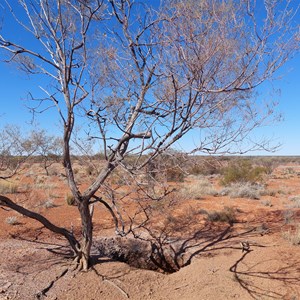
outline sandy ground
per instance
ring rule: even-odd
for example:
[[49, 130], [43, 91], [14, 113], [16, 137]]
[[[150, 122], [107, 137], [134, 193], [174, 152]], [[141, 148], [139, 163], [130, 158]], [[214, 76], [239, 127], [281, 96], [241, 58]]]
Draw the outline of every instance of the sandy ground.
[[[19, 218], [19, 224], [13, 227], [4, 221], [14, 213], [0, 208], [0, 300], [9, 299], [105, 299], [109, 300], [126, 299], [181, 299], [300, 299], [300, 255], [299, 246], [293, 245], [283, 237], [285, 232], [294, 229], [300, 218], [299, 208], [290, 207], [292, 196], [300, 195], [300, 179], [296, 171], [292, 175], [272, 177], [268, 182], [268, 189], [278, 189], [277, 195], [267, 196], [259, 200], [241, 199], [230, 199], [226, 197], [206, 197], [200, 200], [183, 201], [176, 209], [186, 214], [187, 206], [192, 212], [185, 221], [181, 217], [172, 221], [176, 224], [168, 231], [170, 244], [178, 255], [177, 259], [182, 261], [183, 267], [178, 271], [170, 274], [137, 268], [99, 255], [98, 246], [103, 235], [110, 237], [113, 233], [108, 215], [102, 213], [101, 209], [97, 210], [95, 221], [94, 265], [87, 273], [72, 271], [72, 261], [63, 256], [69, 253], [64, 240], [54, 236], [38, 224], [26, 218]], [[75, 228], [80, 223], [75, 208], [66, 206], [63, 196], [57, 194], [56, 207], [42, 211], [51, 220], [61, 225], [70, 226], [70, 218]], [[237, 210], [238, 222], [231, 225], [222, 223], [212, 224], [203, 220], [203, 216], [194, 213], [200, 209], [216, 210], [229, 205]], [[289, 224], [285, 219], [286, 211], [292, 211], [293, 217]], [[251, 248], [247, 251], [242, 251], [241, 242], [247, 242]], [[262, 200], [268, 200], [272, 205], [265, 206]], [[279, 168], [279, 174], [283, 170]]]

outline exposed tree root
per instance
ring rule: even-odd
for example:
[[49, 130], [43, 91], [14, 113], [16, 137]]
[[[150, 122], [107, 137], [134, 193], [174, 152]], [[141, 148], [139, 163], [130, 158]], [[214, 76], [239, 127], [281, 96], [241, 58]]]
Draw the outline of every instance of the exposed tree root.
[[46, 293], [52, 288], [55, 282], [56, 282], [65, 275], [68, 271], [68, 269], [64, 269], [60, 275], [56, 276], [56, 278], [50, 282], [48, 286], [41, 291], [36, 294], [35, 297], [37, 299], [44, 299], [42, 298], [47, 297]]
[[112, 281], [109, 280], [104, 278], [103, 281], [108, 283], [112, 285], [120, 291], [126, 298], [130, 298], [128, 293], [127, 293], [119, 286]]
[[95, 268], [92, 268], [92, 269], [96, 274], [97, 276], [101, 277], [103, 282], [106, 282], [110, 284], [119, 290], [123, 295], [124, 296], [129, 299], [130, 297], [128, 293], [123, 289], [115, 283], [112, 281], [108, 279], [104, 276], [100, 274], [99, 273]]
[[81, 253], [81, 254], [79, 253], [75, 258], [73, 261], [74, 267], [72, 269], [73, 271], [77, 270], [78, 271], [84, 271], [84, 272], [88, 271], [89, 265], [89, 259]]

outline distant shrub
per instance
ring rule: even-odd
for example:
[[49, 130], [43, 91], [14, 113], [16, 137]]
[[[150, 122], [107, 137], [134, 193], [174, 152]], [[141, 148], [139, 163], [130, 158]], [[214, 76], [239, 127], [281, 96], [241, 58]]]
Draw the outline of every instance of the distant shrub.
[[217, 190], [213, 187], [211, 183], [205, 178], [201, 178], [191, 184], [187, 185], [187, 183], [180, 191], [181, 194], [185, 195], [186, 198], [193, 199], [201, 199], [203, 196], [208, 195], [217, 196], [218, 194]]
[[76, 205], [74, 196], [69, 194], [65, 197], [65, 198], [68, 205], [72, 206]]
[[17, 185], [14, 183], [4, 182], [0, 182], [0, 194], [14, 194], [18, 192], [18, 185]]
[[291, 167], [289, 167], [285, 169], [284, 168], [283, 173], [286, 175], [291, 175], [295, 174], [295, 170]]
[[52, 166], [48, 168], [48, 175], [51, 176], [58, 176], [60, 173], [59, 168], [56, 166]]
[[272, 207], [273, 205], [271, 201], [269, 200], [263, 200], [262, 199], [261, 204], [265, 206]]
[[255, 228], [255, 231], [261, 235], [263, 235], [269, 232], [270, 230], [269, 226], [265, 223], [263, 223], [259, 225]]
[[185, 154], [178, 152], [171, 149], [159, 155], [155, 158], [150, 161], [146, 167], [146, 172], [150, 181], [154, 179], [155, 180], [160, 182], [164, 181], [173, 182], [183, 182], [185, 177], [186, 169], [186, 165], [188, 160]]
[[263, 160], [261, 164], [264, 167], [266, 174], [270, 175], [278, 165], [278, 162], [277, 162], [273, 160]]
[[43, 206], [47, 209], [54, 208], [55, 206], [55, 205], [52, 200], [46, 200], [43, 204]]
[[297, 202], [300, 201], [300, 195], [297, 195], [289, 197], [289, 200], [293, 202]]
[[289, 200], [292, 201], [292, 205], [291, 203], [290, 208], [300, 208], [300, 196], [298, 195], [296, 196], [289, 197]]
[[290, 229], [286, 231], [282, 232], [282, 235], [284, 239], [288, 240], [291, 244], [296, 245], [300, 245], [300, 225], [298, 225], [294, 230]]
[[222, 189], [219, 194], [223, 196], [227, 196], [227, 195], [232, 198], [246, 198], [253, 199], [257, 200], [260, 199], [260, 196], [265, 194], [265, 189], [261, 186], [256, 184], [246, 183], [235, 183]]
[[93, 175], [95, 170], [94, 170], [93, 166], [90, 165], [86, 167], [86, 174], [90, 176]]
[[278, 190], [272, 189], [266, 189], [262, 195], [264, 196], [268, 196], [275, 197], [277, 192], [279, 192]]
[[191, 165], [188, 169], [188, 172], [193, 175], [209, 175], [220, 174], [222, 169], [222, 166], [219, 160], [212, 158], [210, 159], [203, 159], [199, 161], [193, 160]]
[[201, 209], [197, 212], [200, 214], [204, 215], [208, 215], [208, 214], [207, 210], [203, 209]]
[[111, 174], [110, 178], [110, 182], [113, 184], [119, 185], [120, 186], [127, 185], [131, 183], [131, 180], [127, 174], [118, 170], [117, 170]]
[[176, 166], [172, 167], [167, 167], [165, 171], [167, 181], [170, 182], [183, 182], [184, 180], [184, 173], [182, 169]]
[[293, 211], [289, 210], [285, 210], [283, 213], [283, 216], [284, 224], [289, 224], [293, 222], [294, 220], [294, 215]]
[[16, 216], [12, 216], [7, 218], [6, 219], [6, 223], [13, 226], [16, 225], [20, 224], [19, 223], [18, 220]]
[[222, 185], [228, 185], [233, 183], [242, 182], [247, 182], [254, 183], [261, 182], [264, 174], [267, 174], [267, 170], [265, 167], [261, 166], [253, 166], [249, 160], [239, 160], [235, 162], [234, 162], [228, 166], [223, 169], [223, 177], [221, 181]]
[[213, 222], [222, 222], [232, 224], [236, 222], [237, 222], [235, 210], [231, 207], [223, 207], [225, 208], [221, 211], [217, 211], [209, 212], [207, 214], [207, 220]]

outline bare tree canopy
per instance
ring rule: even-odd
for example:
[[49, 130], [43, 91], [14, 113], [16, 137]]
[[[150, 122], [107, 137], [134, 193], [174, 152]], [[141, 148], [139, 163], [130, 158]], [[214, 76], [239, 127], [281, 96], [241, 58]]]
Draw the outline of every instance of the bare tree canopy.
[[[261, 100], [256, 93], [256, 88], [271, 77], [299, 49], [299, 26], [294, 19], [299, 9], [292, 6], [292, 1], [265, 1], [264, 4], [249, 0], [220, 1], [216, 0], [162, 1], [160, 6], [151, 6], [151, 1], [115, 0], [32, 0], [4, 1], [3, 4], [18, 24], [20, 29], [30, 34], [32, 42], [21, 43], [13, 36], [0, 32], [0, 46], [6, 62], [16, 63], [26, 73], [40, 77], [45, 85], [40, 87], [46, 96], [42, 99], [32, 98], [34, 104], [32, 110], [36, 113], [55, 108], [62, 124], [63, 130], [63, 161], [70, 188], [77, 204], [82, 221], [83, 242], [77, 244], [68, 236], [82, 268], [87, 269], [92, 239], [92, 214], [89, 209], [90, 201], [116, 167], [122, 167], [132, 174], [143, 168], [154, 158], [168, 149], [187, 133], [194, 129], [199, 129], [202, 138], [194, 150], [229, 153], [233, 144], [239, 145], [253, 129], [262, 124], [273, 111], [272, 104], [263, 108]], [[70, 147], [72, 143], [80, 149], [85, 149], [83, 140], [94, 143], [92, 147], [103, 152], [106, 162], [91, 185], [85, 190], [80, 190], [74, 174]], [[250, 148], [266, 148], [266, 143], [252, 144]], [[10, 201], [1, 197], [1, 203], [12, 207]], [[134, 154], [129, 164], [124, 158]]]

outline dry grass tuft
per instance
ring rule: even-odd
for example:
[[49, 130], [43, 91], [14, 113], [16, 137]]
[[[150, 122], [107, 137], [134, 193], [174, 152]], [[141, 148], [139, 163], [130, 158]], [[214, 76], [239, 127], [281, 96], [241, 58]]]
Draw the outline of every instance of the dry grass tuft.
[[18, 219], [16, 216], [10, 216], [12, 217], [7, 217], [5, 221], [7, 224], [14, 226], [19, 224]]
[[213, 222], [222, 222], [232, 224], [237, 222], [235, 210], [231, 207], [224, 207], [224, 209], [220, 211], [216, 211], [210, 212], [207, 213], [207, 220]]
[[225, 196], [229, 195], [228, 196], [232, 198], [245, 198], [254, 199], [256, 200], [260, 199], [260, 196], [265, 194], [265, 190], [262, 186], [249, 183], [235, 183], [221, 190], [220, 195]]
[[14, 194], [18, 192], [18, 185], [14, 183], [6, 182], [1, 182], [0, 185], [0, 194]]
[[57, 206], [52, 202], [54, 201], [50, 200], [47, 200], [43, 203], [43, 207], [45, 207], [47, 209], [53, 208]]
[[283, 238], [287, 240], [293, 245], [300, 245], [300, 225], [298, 225], [294, 230], [290, 229], [282, 233]]
[[261, 204], [268, 207], [272, 207], [273, 205], [271, 201], [269, 200], [263, 200], [262, 199]]
[[297, 196], [293, 196], [288, 199], [291, 201], [292, 201], [292, 204], [288, 207], [293, 208], [300, 208], [300, 197], [298, 194]]
[[202, 177], [201, 176], [198, 180], [191, 184], [185, 185], [183, 187], [180, 191], [181, 194], [185, 197], [189, 199], [196, 199], [198, 200], [203, 198], [203, 196], [210, 195], [215, 196], [219, 195], [217, 191], [213, 186], [206, 178]]
[[283, 216], [284, 224], [289, 224], [293, 222], [294, 220], [294, 215], [293, 211], [289, 210], [285, 210], [283, 213]]

